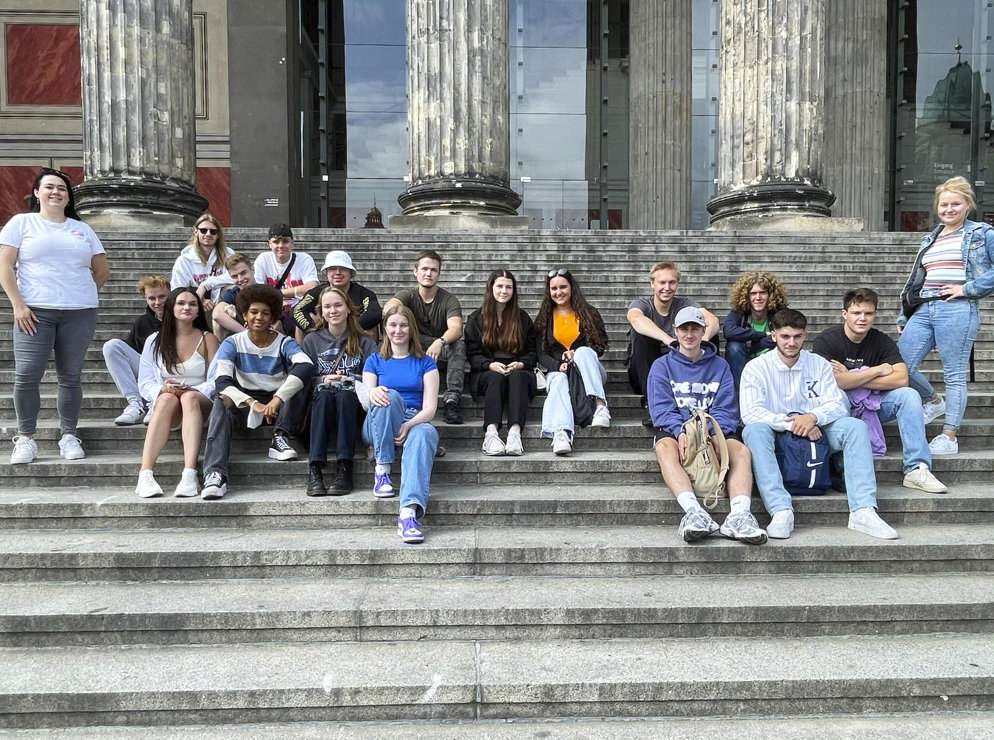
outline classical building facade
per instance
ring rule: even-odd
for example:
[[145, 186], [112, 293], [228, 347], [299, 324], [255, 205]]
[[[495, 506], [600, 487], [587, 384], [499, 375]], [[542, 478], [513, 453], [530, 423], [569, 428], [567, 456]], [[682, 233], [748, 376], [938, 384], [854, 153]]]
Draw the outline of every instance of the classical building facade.
[[177, 218], [206, 205], [227, 223], [261, 225], [280, 220], [308, 226], [362, 227], [374, 200], [385, 218], [456, 211], [515, 217], [533, 228], [699, 229], [775, 213], [858, 220], [871, 230], [917, 230], [929, 223], [933, 184], [955, 173], [975, 181], [983, 217], [994, 211], [987, 181], [992, 163], [991, 112], [993, 7], [972, 0], [186, 0], [0, 0], [0, 221], [20, 209], [38, 165], [59, 167], [87, 184], [80, 195], [91, 212], [126, 210], [140, 220]]

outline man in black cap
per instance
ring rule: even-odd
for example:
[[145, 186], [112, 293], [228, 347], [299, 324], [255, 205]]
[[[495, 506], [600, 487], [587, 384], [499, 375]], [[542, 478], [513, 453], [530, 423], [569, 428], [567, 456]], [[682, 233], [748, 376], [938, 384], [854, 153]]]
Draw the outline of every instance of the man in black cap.
[[270, 251], [261, 253], [257, 258], [254, 265], [255, 280], [256, 284], [267, 284], [277, 288], [281, 292], [284, 302], [283, 320], [284, 332], [293, 337], [294, 329], [292, 311], [299, 299], [309, 290], [318, 285], [318, 276], [314, 260], [307, 253], [293, 253], [293, 234], [290, 226], [285, 223], [275, 223], [269, 229], [268, 244]]

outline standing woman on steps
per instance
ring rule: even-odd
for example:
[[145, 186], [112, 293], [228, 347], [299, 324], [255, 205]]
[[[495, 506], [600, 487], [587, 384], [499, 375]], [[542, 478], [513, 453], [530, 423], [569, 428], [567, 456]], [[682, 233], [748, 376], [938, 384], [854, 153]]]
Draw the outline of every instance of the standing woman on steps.
[[[534, 326], [528, 314], [519, 307], [516, 279], [509, 270], [494, 270], [488, 278], [483, 305], [468, 318], [464, 333], [470, 370], [470, 389], [474, 395], [483, 395], [485, 436], [482, 448], [483, 453], [490, 456], [523, 454], [521, 433], [526, 421], [529, 402], [537, 392], [534, 370], [536, 360]], [[505, 404], [507, 406], [508, 428], [506, 443], [500, 439], [499, 433]]]
[[174, 290], [181, 287], [187, 287], [194, 289], [206, 312], [212, 312], [222, 286], [231, 286], [232, 281], [225, 267], [226, 260], [235, 252], [226, 247], [222, 228], [217, 218], [209, 213], [203, 213], [196, 221], [190, 240], [174, 263], [170, 281], [170, 288]]
[[[967, 215], [977, 207], [973, 190], [966, 178], [954, 176], [936, 188], [935, 205], [941, 224], [923, 239], [902, 295], [904, 311], [898, 322], [901, 333], [898, 347], [908, 367], [910, 385], [922, 395], [926, 424], [945, 413], [943, 429], [929, 444], [932, 455], [958, 454], [957, 434], [967, 403], [967, 370], [972, 347], [979, 330], [978, 300], [994, 292], [994, 228], [987, 224], [968, 220]], [[946, 392], [945, 403], [918, 368], [933, 348], [937, 348], [941, 359]]]
[[198, 495], [197, 463], [203, 434], [204, 420], [211, 407], [214, 385], [212, 362], [218, 348], [218, 340], [208, 329], [205, 311], [196, 293], [191, 288], [181, 287], [171, 292], [164, 306], [161, 330], [146, 340], [140, 363], [138, 383], [141, 394], [154, 412], [145, 436], [141, 467], [135, 492], [142, 498], [160, 497], [163, 492], [153, 475], [154, 466], [169, 437], [170, 429], [182, 428], [184, 468], [180, 480], [173, 493], [178, 497], [194, 497]]
[[595, 398], [596, 405], [591, 426], [609, 427], [611, 418], [607, 405], [604, 387], [606, 372], [599, 359], [607, 349], [608, 341], [603, 321], [598, 311], [586, 301], [576, 280], [566, 268], [559, 268], [548, 272], [543, 300], [536, 322], [536, 340], [538, 361], [548, 372], [547, 398], [543, 407], [542, 436], [552, 438], [552, 451], [558, 455], [568, 454], [572, 449], [575, 422], [567, 375], [572, 365], [581, 375], [586, 394]]
[[34, 437], [40, 405], [40, 383], [49, 358], [54, 350], [58, 382], [57, 406], [60, 418], [60, 455], [67, 460], [83, 459], [85, 455], [76, 431], [82, 400], [81, 375], [86, 351], [95, 331], [99, 290], [109, 277], [109, 267], [104, 248], [92, 229], [80, 220], [76, 212], [70, 178], [61, 171], [44, 168], [34, 180], [28, 213], [16, 214], [0, 231], [0, 284], [11, 303], [14, 315], [13, 342], [15, 373], [13, 397], [18, 426], [10, 464], [30, 463], [38, 455]]
[[409, 308], [397, 302], [384, 310], [384, 337], [378, 352], [369, 357], [364, 367], [363, 382], [369, 389], [370, 403], [363, 429], [363, 436], [366, 442], [373, 445], [375, 457], [375, 473], [373, 495], [379, 498], [389, 498], [396, 495], [391, 476], [391, 466], [395, 458], [395, 446], [403, 446], [398, 533], [404, 543], [414, 544], [423, 542], [424, 538], [421, 522], [426, 510], [430, 480], [439, 438], [437, 430], [429, 423], [436, 413], [438, 401], [439, 375], [436, 363], [422, 348], [415, 318]]

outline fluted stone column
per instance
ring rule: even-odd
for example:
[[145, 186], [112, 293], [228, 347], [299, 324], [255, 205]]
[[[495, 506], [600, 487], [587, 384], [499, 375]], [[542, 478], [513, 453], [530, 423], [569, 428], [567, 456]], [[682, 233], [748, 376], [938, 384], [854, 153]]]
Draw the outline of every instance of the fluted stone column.
[[824, 121], [825, 0], [723, 0], [721, 12], [720, 108], [719, 115], [718, 195], [708, 204], [713, 227], [768, 228], [788, 218], [792, 224], [830, 217], [834, 195], [823, 187]]
[[517, 225], [516, 211], [521, 199], [509, 186], [509, 117], [507, 53], [507, 0], [407, 0], [409, 85], [408, 113], [412, 185], [398, 199], [405, 216], [391, 219], [391, 228], [430, 222], [406, 217], [464, 216], [472, 220], [482, 217], [514, 217], [497, 225]]
[[208, 204], [194, 189], [196, 173], [194, 99], [192, 0], [80, 0], [80, 29], [83, 87], [84, 182], [77, 190], [78, 210], [93, 224], [108, 226], [147, 226], [190, 223]]
[[629, 222], [632, 229], [688, 229], [691, 221], [692, 79], [691, 0], [632, 0], [630, 7], [630, 80], [629, 84], [630, 132], [629, 178], [630, 182]]
[[887, 3], [862, 0], [827, 0], [827, 16], [830, 20], [827, 31], [824, 182], [838, 197], [832, 209], [834, 215], [862, 219], [868, 231], [885, 230], [887, 146], [888, 138], [886, 106], [887, 88]]

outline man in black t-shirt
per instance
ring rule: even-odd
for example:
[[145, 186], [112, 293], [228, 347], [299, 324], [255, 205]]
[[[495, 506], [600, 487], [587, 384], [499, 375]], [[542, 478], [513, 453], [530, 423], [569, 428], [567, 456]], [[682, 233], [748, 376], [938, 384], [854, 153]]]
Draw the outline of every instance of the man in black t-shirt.
[[872, 327], [877, 314], [878, 294], [867, 287], [846, 292], [844, 299], [843, 324], [824, 331], [814, 342], [813, 350], [830, 362], [838, 385], [844, 392], [864, 388], [881, 392], [881, 405], [877, 415], [882, 424], [896, 418], [903, 447], [904, 486], [932, 493], [943, 493], [948, 489], [931, 473], [932, 457], [927, 443], [920, 395], [908, 386], [908, 370], [894, 340]]

